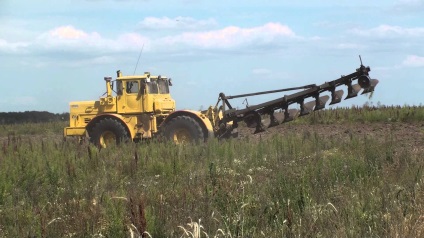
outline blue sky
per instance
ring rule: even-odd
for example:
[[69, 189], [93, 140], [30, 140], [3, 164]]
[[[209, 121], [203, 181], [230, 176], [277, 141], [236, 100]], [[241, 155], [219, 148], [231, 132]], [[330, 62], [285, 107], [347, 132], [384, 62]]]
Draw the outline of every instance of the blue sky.
[[[424, 0], [369, 1], [359, 0], [355, 1], [335, 0], [324, 1], [218, 0], [211, 1], [201, 0], [60, 0], [0, 0], [0, 68], [1, 82], [0, 111], [46, 110], [53, 112], [68, 112], [69, 101], [84, 100], [95, 100], [105, 92], [103, 76], [114, 76], [119, 68], [126, 75], [133, 75], [140, 49], [144, 48], [135, 74], [148, 71], [155, 75], [165, 75], [173, 79], [172, 95], [177, 102], [177, 109], [201, 109], [215, 103], [220, 92], [230, 95], [283, 88], [315, 83], [319, 84], [353, 72], [359, 65], [358, 55], [362, 56], [364, 64], [371, 67], [371, 78], [378, 78], [380, 82], [372, 98], [361, 96], [343, 102], [340, 106], [362, 105], [367, 102], [388, 105], [420, 105], [424, 100]], [[250, 104], [280, 96], [275, 95], [254, 99], [248, 98]]]

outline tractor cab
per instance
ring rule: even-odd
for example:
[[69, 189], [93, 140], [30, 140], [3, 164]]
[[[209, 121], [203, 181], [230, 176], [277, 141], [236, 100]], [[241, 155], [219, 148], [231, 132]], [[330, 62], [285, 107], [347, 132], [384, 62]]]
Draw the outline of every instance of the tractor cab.
[[160, 76], [150, 78], [147, 72], [147, 77], [143, 78], [138, 78], [130, 77], [129, 79], [119, 78], [122, 80], [117, 80], [117, 95], [122, 96], [125, 88], [126, 93], [130, 94], [135, 93], [139, 93], [143, 95], [148, 94], [169, 94], [169, 87], [171, 84], [169, 80]]
[[149, 72], [145, 72], [144, 75], [130, 76], [123, 76], [119, 70], [117, 73], [116, 85], [117, 111], [119, 113], [135, 114], [140, 113], [154, 113], [156, 116], [161, 115], [167, 115], [175, 110], [175, 102], [171, 97], [169, 89], [170, 84], [170, 79], [160, 76], [152, 76]]

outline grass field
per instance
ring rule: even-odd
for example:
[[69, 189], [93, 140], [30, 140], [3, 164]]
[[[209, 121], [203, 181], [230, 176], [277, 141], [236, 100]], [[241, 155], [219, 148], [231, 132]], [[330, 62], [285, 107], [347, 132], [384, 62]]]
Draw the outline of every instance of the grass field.
[[211, 140], [205, 144], [179, 146], [167, 143], [129, 143], [118, 147], [100, 150], [89, 144], [80, 144], [75, 140], [63, 141], [61, 134], [64, 122], [40, 124], [0, 125], [0, 237], [253, 237], [424, 237], [424, 185], [423, 181], [424, 151], [424, 107], [385, 107], [381, 106], [320, 111], [291, 123], [282, 125], [261, 135], [249, 135], [247, 128], [242, 128], [242, 136], [238, 139], [223, 141]]

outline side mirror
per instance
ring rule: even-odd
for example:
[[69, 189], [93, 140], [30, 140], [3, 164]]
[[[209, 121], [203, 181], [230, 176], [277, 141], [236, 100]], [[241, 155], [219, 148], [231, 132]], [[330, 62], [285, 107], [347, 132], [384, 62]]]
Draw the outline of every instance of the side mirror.
[[174, 85], [172, 84], [172, 80], [173, 79], [169, 78], [169, 86], [170, 86]]

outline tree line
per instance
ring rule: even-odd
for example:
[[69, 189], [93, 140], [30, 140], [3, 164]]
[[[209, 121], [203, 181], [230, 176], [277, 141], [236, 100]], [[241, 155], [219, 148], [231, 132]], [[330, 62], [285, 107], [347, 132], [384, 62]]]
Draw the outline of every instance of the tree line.
[[38, 123], [58, 121], [68, 121], [69, 119], [69, 113], [52, 113], [45, 111], [27, 111], [23, 112], [0, 112], [0, 124], [11, 124], [34, 123]]

